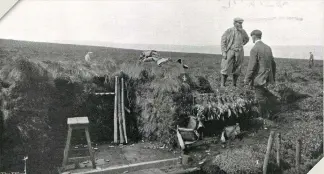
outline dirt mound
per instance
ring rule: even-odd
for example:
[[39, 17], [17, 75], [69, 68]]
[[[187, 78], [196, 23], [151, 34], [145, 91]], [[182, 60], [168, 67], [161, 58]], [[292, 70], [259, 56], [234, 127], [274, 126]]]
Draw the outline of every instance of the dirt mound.
[[277, 97], [280, 102], [285, 103], [291, 103], [296, 101], [300, 99], [308, 97], [310, 95], [300, 93], [296, 91], [290, 87], [283, 83], [278, 83], [280, 84], [273, 85], [269, 87], [269, 91]]
[[[4, 126], [2, 143], [4, 152], [2, 161], [4, 169], [13, 169], [17, 170], [17, 166], [21, 165], [21, 160], [24, 155], [28, 154], [33, 157], [35, 155], [45, 157], [50, 150], [51, 139], [50, 134], [51, 128], [49, 125], [49, 119], [48, 110], [54, 90], [54, 85], [53, 80], [45, 69], [38, 64], [22, 58], [15, 58], [3, 67], [0, 72], [0, 80], [10, 85], [6, 88], [2, 88], [1, 91], [2, 100], [1, 109], [3, 116]], [[31, 158], [31, 160], [38, 164], [47, 165], [41, 162], [45, 158]], [[4, 159], [10, 159], [15, 161], [13, 163]]]
[[[192, 76], [188, 73], [179, 64], [169, 63], [161, 67], [153, 66], [122, 64], [117, 74], [125, 79], [128, 103], [128, 107], [132, 109], [132, 114], [136, 116], [138, 132], [142, 138], [152, 140], [152, 141], [157, 140], [164, 144], [172, 145], [176, 145], [175, 129], [176, 125], [185, 126], [188, 120], [188, 116], [194, 114], [193, 101], [194, 94], [199, 93], [213, 93], [211, 86], [205, 78], [201, 76]], [[222, 95], [227, 95], [231, 96], [235, 94], [238, 96], [242, 95], [247, 100], [252, 99], [253, 94], [247, 93], [239, 89], [235, 89], [227, 91], [223, 91]], [[110, 82], [114, 81], [112, 76]]]
[[[163, 144], [174, 145], [176, 140], [175, 135], [175, 130], [176, 124], [180, 124], [181, 120], [185, 119], [191, 112], [192, 94], [192, 90], [195, 90], [199, 85], [195, 84], [185, 71], [176, 64], [169, 63], [171, 64], [166, 64], [162, 67], [158, 67], [142, 65], [122, 65], [120, 69], [121, 70], [116, 73], [125, 79], [128, 103], [128, 107], [131, 108], [132, 114], [136, 116], [138, 131], [140, 135], [143, 139], [158, 140]], [[185, 81], [184, 79], [180, 77], [185, 77]]]

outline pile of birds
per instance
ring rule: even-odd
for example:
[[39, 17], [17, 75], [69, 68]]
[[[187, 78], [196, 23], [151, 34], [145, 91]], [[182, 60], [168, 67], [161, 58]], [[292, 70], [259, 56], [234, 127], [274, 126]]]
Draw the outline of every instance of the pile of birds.
[[195, 112], [195, 115], [201, 119], [206, 121], [215, 120], [225, 121], [225, 120], [233, 118], [238, 118], [244, 116], [249, 116], [250, 111], [256, 111], [257, 109], [257, 103], [254, 99], [250, 99], [243, 96], [237, 96], [233, 95], [233, 96], [226, 95], [222, 96], [218, 96], [215, 94], [212, 94], [208, 95], [201, 95], [196, 97], [197, 101], [199, 101], [195, 104], [193, 108]]

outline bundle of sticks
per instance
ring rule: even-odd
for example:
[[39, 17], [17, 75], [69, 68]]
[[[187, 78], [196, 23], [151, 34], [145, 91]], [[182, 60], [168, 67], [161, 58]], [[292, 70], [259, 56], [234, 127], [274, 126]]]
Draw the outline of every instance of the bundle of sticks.
[[126, 128], [125, 110], [124, 99], [124, 80], [122, 77], [120, 80], [118, 76], [116, 76], [115, 79], [115, 94], [114, 113], [114, 143], [127, 144], [128, 142]]

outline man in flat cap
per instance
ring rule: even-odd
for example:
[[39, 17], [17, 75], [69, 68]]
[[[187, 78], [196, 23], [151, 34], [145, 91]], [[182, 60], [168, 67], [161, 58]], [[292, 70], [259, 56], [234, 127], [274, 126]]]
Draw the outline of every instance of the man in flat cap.
[[234, 27], [227, 29], [221, 38], [221, 49], [223, 58], [221, 64], [221, 87], [224, 87], [227, 79], [228, 75], [233, 75], [233, 86], [236, 86], [237, 79], [241, 72], [241, 68], [243, 61], [244, 57], [244, 53], [243, 46], [248, 43], [249, 39], [249, 37], [246, 32], [243, 28], [242, 25], [244, 20], [240, 18], [235, 18], [234, 21]]
[[254, 87], [255, 93], [255, 97], [259, 104], [259, 108], [262, 116], [267, 117], [269, 116], [269, 110], [271, 107], [272, 102], [269, 101], [272, 95], [267, 89], [267, 85], [274, 84], [275, 80], [276, 66], [272, 52], [272, 49], [267, 45], [261, 41], [262, 33], [260, 30], [252, 30], [251, 35], [254, 45], [250, 52], [250, 56], [247, 70], [244, 81], [245, 84], [252, 88]]

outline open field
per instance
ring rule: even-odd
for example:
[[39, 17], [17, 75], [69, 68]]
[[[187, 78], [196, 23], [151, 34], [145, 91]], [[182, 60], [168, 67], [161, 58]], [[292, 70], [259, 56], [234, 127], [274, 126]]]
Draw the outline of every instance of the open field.
[[[1, 153], [2, 171], [23, 171], [21, 159], [28, 152], [31, 173], [54, 173], [55, 167], [61, 164], [66, 133], [66, 117], [85, 115], [89, 116], [90, 122], [96, 122], [90, 127], [92, 140], [98, 142], [111, 142], [112, 138], [112, 111], [113, 98], [96, 98], [88, 94], [92, 91], [112, 90], [112, 84], [105, 86], [100, 83], [94, 83], [94, 77], [107, 75], [112, 78], [116, 75], [123, 75], [127, 83], [128, 97], [127, 105], [131, 110], [133, 114], [127, 115], [131, 140], [135, 142], [142, 139], [146, 139], [169, 145], [174, 144], [174, 137], [170, 136], [175, 126], [177, 118], [187, 113], [188, 98], [182, 96], [182, 84], [177, 78], [182, 72], [175, 66], [166, 64], [162, 67], [149, 63], [142, 65], [136, 65], [140, 51], [100, 47], [27, 42], [6, 40], [0, 40], [0, 71], [2, 104], [1, 109], [3, 130], [1, 145], [3, 149]], [[301, 137], [303, 141], [302, 148], [302, 170], [307, 171], [320, 156], [323, 152], [323, 61], [316, 60], [313, 69], [308, 68], [308, 60], [279, 59], [275, 60], [277, 64], [277, 85], [273, 89], [281, 98], [280, 104], [276, 106], [277, 111], [271, 120], [267, 120], [267, 131], [250, 122], [252, 129], [246, 129], [250, 133], [240, 141], [235, 141], [224, 150], [218, 144], [219, 138], [211, 137], [207, 138], [202, 145], [191, 152], [197, 161], [207, 157], [209, 166], [218, 165], [226, 173], [236, 173], [242, 171], [253, 173], [259, 173], [262, 168], [262, 163], [270, 128], [282, 133], [282, 157], [284, 166], [283, 173], [294, 173], [294, 158], [295, 144], [297, 137]], [[198, 92], [217, 91], [220, 85], [220, 55], [184, 53], [161, 52], [161, 55], [175, 59], [182, 58], [190, 68], [186, 72], [192, 79], [196, 87], [188, 86]], [[84, 61], [84, 55], [89, 51], [94, 52], [93, 64], [89, 64]], [[152, 105], [153, 111], [142, 109], [147, 105]], [[243, 75], [239, 79], [239, 86], [243, 86]], [[246, 57], [244, 64], [244, 74], [248, 60]], [[299, 99], [297, 94], [308, 96]], [[204, 84], [207, 80], [212, 89], [208, 89], [208, 84]], [[210, 154], [206, 156], [205, 150], [210, 150]], [[232, 84], [229, 78], [228, 85]], [[208, 166], [203, 167], [208, 171]], [[169, 125], [159, 123], [171, 123]], [[258, 159], [259, 163], [254, 165]]]

